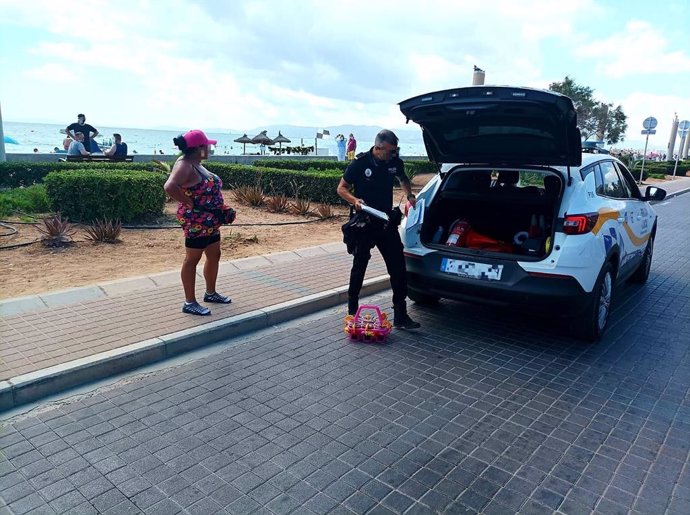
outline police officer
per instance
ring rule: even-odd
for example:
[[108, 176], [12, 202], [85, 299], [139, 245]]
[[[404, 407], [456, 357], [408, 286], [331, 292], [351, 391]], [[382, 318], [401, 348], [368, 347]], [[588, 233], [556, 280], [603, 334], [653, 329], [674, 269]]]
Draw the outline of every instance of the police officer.
[[[367, 152], [360, 154], [346, 169], [337, 189], [337, 193], [360, 213], [363, 205], [391, 214], [394, 178], [398, 179], [403, 190], [412, 205], [416, 205], [416, 198], [411, 189], [410, 182], [405, 174], [403, 161], [398, 157], [398, 138], [391, 130], [382, 130], [376, 136], [374, 146]], [[371, 256], [370, 249], [376, 246], [384, 259], [389, 275], [393, 292], [394, 326], [405, 329], [419, 329], [420, 324], [412, 320], [407, 313], [406, 305], [407, 289], [406, 274], [402, 243], [395, 223], [383, 224], [372, 220], [371, 230], [359, 233], [358, 238], [364, 239], [355, 246], [353, 264], [350, 275], [348, 294], [348, 313], [354, 315], [358, 309], [359, 297], [368, 262]]]

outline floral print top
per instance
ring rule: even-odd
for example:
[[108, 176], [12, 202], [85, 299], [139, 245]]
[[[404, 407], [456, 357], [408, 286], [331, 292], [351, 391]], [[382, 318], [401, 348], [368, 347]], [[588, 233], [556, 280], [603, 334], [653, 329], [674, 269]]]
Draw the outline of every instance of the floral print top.
[[221, 189], [222, 181], [218, 176], [204, 169], [205, 174], [195, 167], [201, 177], [201, 181], [188, 188], [183, 188], [184, 194], [192, 199], [195, 207], [191, 209], [186, 204], [180, 203], [177, 212], [177, 220], [182, 226], [186, 238], [209, 237], [219, 233], [220, 221], [214, 214], [205, 210], [217, 210], [223, 207], [224, 201]]

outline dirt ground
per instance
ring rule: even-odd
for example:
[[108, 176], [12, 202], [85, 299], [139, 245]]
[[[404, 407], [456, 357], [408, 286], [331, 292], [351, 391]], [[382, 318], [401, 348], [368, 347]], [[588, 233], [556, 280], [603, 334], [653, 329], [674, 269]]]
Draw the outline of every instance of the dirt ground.
[[[10, 298], [93, 284], [118, 279], [179, 269], [184, 255], [184, 242], [181, 228], [163, 229], [122, 229], [121, 244], [92, 243], [86, 236], [83, 227], [75, 225], [74, 244], [64, 248], [50, 248], [37, 243], [10, 249], [0, 249], [0, 299]], [[342, 240], [341, 226], [346, 220], [348, 209], [343, 206], [334, 207], [336, 218], [320, 220], [315, 216], [304, 217], [296, 215], [271, 213], [264, 207], [256, 208], [237, 204], [230, 195], [227, 200], [238, 212], [235, 224], [221, 228], [222, 261], [297, 249]], [[16, 234], [0, 237], [0, 248], [40, 240], [40, 232], [31, 224], [15, 224], [10, 226], [17, 230]], [[169, 225], [175, 224], [173, 215], [177, 207], [177, 202], [169, 202], [165, 210]], [[423, 176], [412, 180], [416, 192], [431, 176]], [[253, 224], [267, 224], [306, 221], [311, 223], [274, 226]], [[0, 234], [8, 234], [12, 230], [0, 226]], [[403, 194], [397, 190], [393, 195], [397, 200]]]

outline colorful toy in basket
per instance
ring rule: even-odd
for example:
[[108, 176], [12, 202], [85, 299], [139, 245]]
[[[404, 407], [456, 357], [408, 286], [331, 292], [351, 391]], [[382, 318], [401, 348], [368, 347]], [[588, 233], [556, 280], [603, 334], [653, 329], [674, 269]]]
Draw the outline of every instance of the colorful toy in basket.
[[382, 343], [392, 330], [392, 325], [385, 313], [381, 311], [379, 307], [375, 305], [362, 305], [358, 309], [355, 315], [349, 315], [345, 317], [345, 321], [344, 332], [353, 340], [358, 340], [367, 343]]

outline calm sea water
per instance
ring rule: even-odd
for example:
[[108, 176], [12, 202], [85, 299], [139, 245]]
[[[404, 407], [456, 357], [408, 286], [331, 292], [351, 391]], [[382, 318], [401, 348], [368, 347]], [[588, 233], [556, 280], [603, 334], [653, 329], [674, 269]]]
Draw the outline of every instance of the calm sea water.
[[[66, 127], [55, 124], [12, 122], [3, 122], [4, 135], [16, 140], [18, 144], [5, 144], [6, 153], [33, 153], [35, 148], [40, 153], [51, 153], [56, 146], [61, 149], [64, 135], [59, 132]], [[141, 154], [163, 153], [170, 155], [177, 153], [177, 149], [173, 144], [173, 138], [180, 134], [180, 131], [111, 127], [97, 126], [100, 134], [96, 139], [99, 143], [112, 144], [112, 133], [120, 133], [127, 144], [130, 154], [134, 152]], [[238, 133], [206, 132], [209, 137], [217, 140], [216, 154], [227, 155], [242, 155], [243, 145], [232, 141], [243, 135]], [[416, 141], [400, 141], [401, 155], [417, 156], [426, 154], [421, 138]], [[338, 155], [335, 142], [332, 137], [318, 141], [319, 152], [327, 148], [330, 155]], [[291, 141], [290, 146], [302, 144], [309, 146], [314, 145], [314, 139], [284, 133]], [[259, 145], [246, 144], [246, 153], [259, 153]], [[360, 142], [358, 151], [368, 147]], [[275, 135], [269, 133], [269, 137]]]

